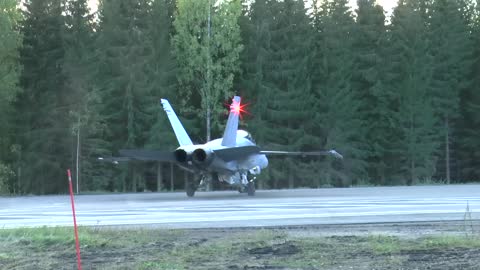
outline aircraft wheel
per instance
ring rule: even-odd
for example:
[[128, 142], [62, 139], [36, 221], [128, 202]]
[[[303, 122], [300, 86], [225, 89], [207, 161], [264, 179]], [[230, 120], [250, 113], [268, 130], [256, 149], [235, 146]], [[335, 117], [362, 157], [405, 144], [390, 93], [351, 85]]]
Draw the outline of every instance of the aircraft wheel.
[[193, 197], [195, 193], [196, 189], [196, 187], [194, 183], [190, 181], [187, 182], [186, 193], [188, 197]]
[[255, 192], [255, 186], [254, 182], [249, 182], [247, 185], [247, 192], [248, 196], [254, 196]]

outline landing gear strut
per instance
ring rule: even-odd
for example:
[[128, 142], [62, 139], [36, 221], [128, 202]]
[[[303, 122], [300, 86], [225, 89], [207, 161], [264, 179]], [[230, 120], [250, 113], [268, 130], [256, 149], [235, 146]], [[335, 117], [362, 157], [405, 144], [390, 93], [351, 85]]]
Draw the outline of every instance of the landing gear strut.
[[246, 189], [248, 196], [254, 196], [255, 192], [255, 185], [253, 181], [249, 181], [247, 185]]
[[256, 177], [252, 177], [249, 181], [248, 173], [244, 173], [246, 174], [242, 174], [242, 184], [238, 191], [241, 193], [247, 193], [249, 197], [250, 196], [254, 196], [255, 192], [255, 185], [254, 180], [255, 182]]

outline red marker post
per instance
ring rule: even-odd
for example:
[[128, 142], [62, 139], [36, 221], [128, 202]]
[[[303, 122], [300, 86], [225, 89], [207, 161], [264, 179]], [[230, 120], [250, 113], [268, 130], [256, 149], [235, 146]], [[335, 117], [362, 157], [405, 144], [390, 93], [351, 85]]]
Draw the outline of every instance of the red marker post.
[[77, 261], [78, 269], [80, 270], [82, 269], [81, 265], [80, 248], [78, 235], [78, 231], [76, 221], [76, 217], [74, 203], [74, 199], [73, 190], [72, 186], [71, 173], [70, 169], [67, 170], [69, 185], [69, 189], [71, 201], [73, 215], [74, 227], [75, 236], [76, 246]]

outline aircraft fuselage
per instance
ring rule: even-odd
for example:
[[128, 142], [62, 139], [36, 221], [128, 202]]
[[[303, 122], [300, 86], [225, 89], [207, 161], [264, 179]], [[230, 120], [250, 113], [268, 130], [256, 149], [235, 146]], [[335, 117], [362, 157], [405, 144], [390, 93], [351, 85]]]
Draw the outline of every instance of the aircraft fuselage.
[[[204, 144], [181, 146], [177, 148], [176, 153], [179, 162], [186, 166], [192, 168], [199, 173], [217, 173], [219, 180], [232, 184], [242, 184], [242, 178], [245, 178], [248, 173], [253, 174], [258, 174], [268, 166], [268, 158], [263, 154], [253, 153], [238, 159], [227, 161], [217, 157], [214, 152], [216, 150], [230, 148], [222, 145], [222, 138], [210, 141]], [[241, 130], [237, 130], [236, 147], [249, 146], [256, 146], [256, 144], [247, 138], [248, 132]]]

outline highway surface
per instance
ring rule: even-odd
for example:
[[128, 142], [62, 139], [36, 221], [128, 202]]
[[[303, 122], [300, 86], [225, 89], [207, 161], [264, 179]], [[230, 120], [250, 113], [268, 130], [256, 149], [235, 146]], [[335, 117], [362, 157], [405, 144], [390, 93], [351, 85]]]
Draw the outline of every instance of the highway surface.
[[[303, 225], [312, 224], [333, 224], [438, 221], [463, 220], [466, 213], [470, 213], [472, 219], [480, 219], [480, 185], [451, 185], [447, 186], [377, 187], [308, 190], [310, 189], [263, 191], [257, 191], [255, 198], [233, 191], [209, 192], [197, 192], [194, 198], [187, 198], [184, 193], [147, 193], [96, 195], [80, 195], [75, 197], [76, 204], [77, 222], [80, 226], [116, 225], [151, 225], [168, 228], [202, 228]], [[51, 196], [0, 197], [0, 228], [44, 226], [72, 226], [73, 222], [69, 195]]]

